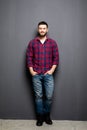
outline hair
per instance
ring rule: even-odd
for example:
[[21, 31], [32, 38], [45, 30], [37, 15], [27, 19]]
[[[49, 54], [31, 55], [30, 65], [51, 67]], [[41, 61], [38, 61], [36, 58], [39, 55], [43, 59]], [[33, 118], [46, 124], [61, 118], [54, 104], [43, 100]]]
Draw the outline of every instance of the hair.
[[46, 25], [48, 29], [48, 25], [47, 22], [43, 21], [42, 21], [38, 23], [38, 28], [40, 24], [41, 25]]

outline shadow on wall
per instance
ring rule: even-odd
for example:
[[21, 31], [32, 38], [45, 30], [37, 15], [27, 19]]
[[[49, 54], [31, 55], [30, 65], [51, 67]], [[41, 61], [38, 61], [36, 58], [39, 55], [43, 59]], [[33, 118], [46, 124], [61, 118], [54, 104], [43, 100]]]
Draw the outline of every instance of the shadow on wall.
[[[34, 98], [35, 100], [34, 96], [35, 97], [33, 88], [32, 85], [33, 87], [32, 82], [32, 77], [27, 66], [27, 49], [26, 47], [25, 54], [25, 62], [24, 60], [25, 64], [25, 75], [26, 81], [28, 85], [27, 89], [28, 89], [29, 94], [31, 97], [32, 103], [34, 107], [34, 112], [35, 110], [35, 102]], [[33, 36], [33, 38], [37, 37], [38, 35], [37, 31], [35, 29]], [[27, 46], [28, 48], [28, 45]], [[35, 113], [36, 113], [36, 112], [35, 111]], [[36, 116], [36, 115], [35, 114], [35, 116]]]
[[[35, 100], [34, 99], [36, 99], [34, 98], [34, 91], [33, 91], [33, 87], [32, 87], [32, 77], [27, 66], [27, 63], [26, 63], [26, 55], [25, 55], [25, 78], [26, 78], [27, 86], [26, 86], [28, 91], [28, 94], [30, 97], [29, 97], [29, 101], [31, 99], [31, 101], [33, 105], [32, 105], [32, 108], [34, 110], [34, 117], [33, 118], [37, 118], [35, 117], [36, 115], [35, 115]], [[33, 113], [30, 116], [32, 118], [32, 115]], [[26, 51], [27, 52], [27, 50]], [[26, 54], [26, 53], [25, 54]], [[29, 119], [30, 119], [30, 118]]]

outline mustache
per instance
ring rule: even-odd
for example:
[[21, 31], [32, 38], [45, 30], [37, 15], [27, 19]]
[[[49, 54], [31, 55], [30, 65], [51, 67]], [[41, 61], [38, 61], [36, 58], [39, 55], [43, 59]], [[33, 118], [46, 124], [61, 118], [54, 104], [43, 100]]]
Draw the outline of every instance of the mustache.
[[46, 33], [42, 31], [41, 33]]

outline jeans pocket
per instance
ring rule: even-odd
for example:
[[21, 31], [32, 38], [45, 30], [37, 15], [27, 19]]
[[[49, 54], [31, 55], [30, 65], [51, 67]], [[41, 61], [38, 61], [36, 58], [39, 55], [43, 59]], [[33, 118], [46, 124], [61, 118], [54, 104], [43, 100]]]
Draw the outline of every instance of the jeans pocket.
[[47, 72], [46, 76], [52, 76], [52, 74], [48, 74]]
[[37, 74], [36, 74], [31, 77], [35, 77], [39, 75]]

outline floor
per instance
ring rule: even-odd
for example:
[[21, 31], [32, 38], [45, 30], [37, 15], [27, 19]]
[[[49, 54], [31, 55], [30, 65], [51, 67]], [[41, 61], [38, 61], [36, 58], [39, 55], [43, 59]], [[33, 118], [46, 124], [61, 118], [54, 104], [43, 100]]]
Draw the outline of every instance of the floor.
[[53, 125], [48, 125], [44, 123], [43, 126], [38, 126], [40, 127], [36, 126], [36, 121], [34, 120], [4, 120], [0, 119], [0, 130], [87, 130], [87, 121], [66, 121], [68, 120], [61, 121], [57, 120], [53, 120]]

